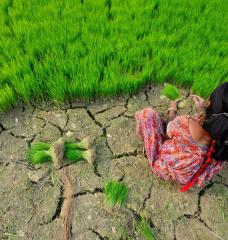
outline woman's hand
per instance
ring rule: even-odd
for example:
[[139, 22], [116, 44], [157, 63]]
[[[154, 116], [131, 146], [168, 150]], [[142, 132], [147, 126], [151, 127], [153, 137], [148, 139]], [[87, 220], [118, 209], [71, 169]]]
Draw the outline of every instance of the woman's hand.
[[170, 104], [170, 108], [176, 111], [177, 111], [178, 101], [179, 100], [174, 100], [176, 101], [171, 101]]
[[199, 96], [195, 95], [190, 95], [190, 97], [193, 101], [194, 102], [196, 107], [199, 112], [203, 110], [201, 109], [203, 109], [205, 100]]

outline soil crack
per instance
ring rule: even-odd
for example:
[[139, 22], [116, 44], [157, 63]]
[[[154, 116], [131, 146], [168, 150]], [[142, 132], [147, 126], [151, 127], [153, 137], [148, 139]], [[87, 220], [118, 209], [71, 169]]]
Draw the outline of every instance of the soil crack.
[[14, 133], [10, 132], [10, 135], [16, 138], [22, 139], [26, 139], [26, 137], [25, 136], [15, 135]]
[[132, 96], [129, 96], [126, 100], [126, 102], [124, 106], [128, 111], [128, 107], [129, 101], [130, 100]]
[[64, 199], [63, 195], [64, 193], [64, 189], [62, 184], [60, 187], [60, 197], [59, 195], [57, 206], [54, 214], [51, 220], [54, 221], [55, 219], [59, 218], [63, 203]]
[[207, 189], [210, 189], [213, 185], [214, 183], [212, 182], [210, 183], [203, 188], [199, 193], [198, 197], [197, 212], [195, 213], [198, 217], [199, 218], [200, 218], [201, 210], [201, 197], [205, 194]]
[[103, 109], [96, 112], [95, 115], [106, 112], [107, 111], [113, 108], [113, 106], [107, 106], [107, 107]]
[[124, 157], [135, 156], [136, 157], [140, 155], [136, 149], [135, 151], [131, 152], [126, 152], [119, 154], [115, 154], [112, 159], [118, 159]]
[[100, 240], [107, 240], [110, 239], [106, 236], [103, 237], [99, 232], [91, 228], [89, 228], [89, 230], [97, 235]]
[[150, 90], [146, 90], [144, 93], [146, 97], [146, 100], [145, 101], [150, 105], [148, 93]]
[[127, 112], [127, 108], [125, 111], [121, 113], [116, 116], [111, 118], [110, 121], [121, 117], [121, 116], [125, 116], [123, 115]]
[[[179, 221], [183, 219], [183, 218], [190, 219], [197, 219], [207, 228], [210, 233], [211, 234], [215, 236], [217, 238], [221, 240], [225, 240], [225, 239], [221, 237], [212, 230], [200, 217], [196, 215], [184, 214], [176, 219], [178, 220], [176, 221]], [[174, 239], [176, 239], [176, 233], [175, 224], [174, 227]]]
[[0, 124], [0, 133], [4, 131], [11, 130], [15, 128], [15, 126], [14, 126], [7, 128], [1, 123]]
[[64, 127], [64, 128], [68, 125], [69, 121], [69, 114], [67, 113], [67, 109], [65, 113], [66, 117], [66, 123]]
[[[88, 108], [86, 109], [89, 116], [94, 122], [94, 123], [102, 129], [103, 133], [102, 135], [105, 139], [105, 142], [107, 147], [110, 151], [112, 155], [114, 155], [112, 150], [108, 143], [107, 138], [107, 131], [105, 127], [98, 121], [95, 119], [95, 117], [89, 109]], [[96, 137], [98, 138], [102, 136], [100, 136]]]
[[221, 240], [225, 240], [225, 239], [221, 237], [212, 230], [200, 217], [199, 221], [207, 228], [209, 232], [217, 238]]
[[25, 166], [30, 170], [35, 171], [36, 169], [30, 164], [22, 160], [16, 160], [15, 162], [16, 164], [20, 164]]
[[98, 164], [96, 160], [93, 165], [93, 170], [94, 174], [101, 178], [103, 178], [101, 174], [99, 173], [98, 168]]
[[36, 137], [37, 135], [36, 133], [35, 136], [34, 134], [30, 140], [27, 140], [27, 144], [30, 149], [32, 143]]
[[86, 190], [73, 194], [72, 196], [73, 198], [77, 198], [77, 197], [89, 194], [93, 195], [97, 193], [104, 193], [104, 190], [101, 188], [96, 188], [92, 191], [90, 190]]
[[107, 137], [107, 132], [106, 128], [103, 128], [103, 135], [105, 139], [105, 143], [110, 152], [111, 152], [112, 156], [114, 156], [114, 154], [108, 142]]
[[92, 113], [87, 107], [86, 109], [87, 113], [92, 120], [93, 120], [95, 124], [99, 126], [99, 127], [103, 129], [103, 128], [102, 124], [98, 121], [97, 121], [95, 117]]
[[121, 182], [123, 181], [125, 177], [125, 173], [116, 181]]
[[4, 124], [0, 123], [0, 132], [6, 131], [7, 129], [2, 125]]
[[56, 127], [59, 131], [62, 137], [63, 135], [63, 134], [65, 131], [58, 125], [50, 121], [48, 121], [41, 117], [37, 116], [37, 118], [42, 120], [46, 122], [46, 125], [43, 125], [45, 126], [41, 128], [44, 128], [47, 124], [47, 123], [54, 127]]
[[152, 184], [149, 188], [147, 195], [143, 201], [137, 212], [139, 215], [141, 211], [145, 209], [146, 203], [150, 198], [151, 196]]

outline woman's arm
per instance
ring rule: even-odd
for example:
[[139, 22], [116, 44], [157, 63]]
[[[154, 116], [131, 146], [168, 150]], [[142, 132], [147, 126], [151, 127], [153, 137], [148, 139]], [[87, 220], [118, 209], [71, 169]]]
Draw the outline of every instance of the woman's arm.
[[170, 123], [172, 122], [173, 123], [172, 121], [176, 118], [177, 110], [177, 101], [172, 101], [170, 104], [170, 106], [168, 110], [168, 122], [166, 122], [166, 126], [167, 130], [165, 132], [166, 138], [171, 138], [170, 129], [171, 125], [174, 125]]
[[168, 110], [168, 117], [169, 121], [171, 121], [175, 119], [176, 118], [177, 108], [177, 102], [179, 101], [171, 101], [170, 106], [170, 108]]

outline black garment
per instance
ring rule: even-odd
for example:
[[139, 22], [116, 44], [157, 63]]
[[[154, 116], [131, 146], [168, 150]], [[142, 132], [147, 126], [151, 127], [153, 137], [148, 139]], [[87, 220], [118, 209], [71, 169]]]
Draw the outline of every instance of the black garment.
[[228, 82], [222, 84], [218, 87], [217, 87], [211, 95], [210, 97], [211, 105], [206, 110], [208, 116], [206, 117], [210, 117], [212, 114], [225, 113], [223, 112], [228, 113]]
[[210, 135], [216, 142], [215, 143], [215, 152], [212, 156], [217, 160], [227, 160], [228, 162], [228, 82], [222, 84], [217, 88], [214, 91], [211, 95], [210, 98], [211, 103], [209, 107], [206, 109], [207, 119], [203, 124], [203, 127]]

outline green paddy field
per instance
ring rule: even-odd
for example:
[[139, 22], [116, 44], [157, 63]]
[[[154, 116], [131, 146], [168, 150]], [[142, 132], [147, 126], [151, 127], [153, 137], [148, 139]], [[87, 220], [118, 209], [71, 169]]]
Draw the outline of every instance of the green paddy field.
[[28, 0], [0, 0], [0, 110], [6, 109], [20, 101], [27, 103], [35, 101], [66, 101], [70, 99], [110, 96], [135, 92], [148, 83], [157, 83], [170, 82], [178, 86], [191, 86], [194, 91], [202, 96], [208, 95], [219, 83], [228, 81], [228, 27], [228, 0], [222, 0]]

